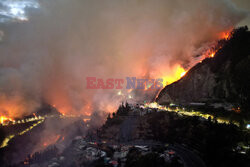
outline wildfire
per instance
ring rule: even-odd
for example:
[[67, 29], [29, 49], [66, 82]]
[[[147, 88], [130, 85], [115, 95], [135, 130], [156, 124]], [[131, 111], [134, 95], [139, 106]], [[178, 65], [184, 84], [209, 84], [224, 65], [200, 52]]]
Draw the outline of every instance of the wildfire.
[[[171, 69], [169, 73], [169, 70], [168, 73], [162, 77], [160, 78], [163, 78], [163, 84], [164, 88], [165, 86], [170, 84], [178, 80], [184, 76], [186, 76], [185, 75], [187, 71], [179, 64], [178, 64], [174, 66], [175, 67]], [[212, 46], [212, 47], [204, 52], [201, 58], [202, 59], [198, 61], [201, 63], [205, 58], [214, 58], [217, 52], [220, 48], [217, 46]], [[218, 35], [218, 38], [222, 40], [229, 40], [231, 38], [232, 34], [232, 29], [229, 30], [224, 32], [223, 32]], [[147, 87], [146, 90], [148, 89]]]
[[211, 51], [211, 53], [209, 55], [210, 58], [213, 58], [216, 52], [215, 51]]
[[[216, 53], [220, 48], [221, 47], [215, 46], [212, 47], [203, 53], [202, 59], [209, 58], [214, 58], [214, 57]], [[231, 38], [232, 34], [232, 30], [228, 30], [230, 31], [223, 32], [219, 34], [219, 39], [224, 40], [229, 40]], [[204, 60], [200, 60], [200, 64], [202, 61]]]
[[13, 119], [3, 116], [0, 116], [0, 124], [2, 124], [2, 125], [6, 123], [6, 122], [13, 121]]
[[183, 77], [186, 73], [186, 71], [185, 71], [181, 73], [181, 77]]
[[221, 39], [229, 40], [230, 39], [232, 30], [224, 32], [222, 32], [220, 36], [220, 40]]
[[164, 75], [166, 76], [162, 77], [163, 79], [163, 86], [169, 85], [170, 84], [178, 80], [184, 76], [185, 76], [186, 72], [187, 72], [184, 68], [179, 65], [177, 65], [173, 68], [173, 72], [168, 75]]
[[219, 49], [220, 48], [211, 47], [213, 48], [211, 48], [207, 50], [203, 53], [202, 60], [200, 60], [200, 64], [204, 59], [209, 58], [214, 58], [214, 57], [216, 53]]

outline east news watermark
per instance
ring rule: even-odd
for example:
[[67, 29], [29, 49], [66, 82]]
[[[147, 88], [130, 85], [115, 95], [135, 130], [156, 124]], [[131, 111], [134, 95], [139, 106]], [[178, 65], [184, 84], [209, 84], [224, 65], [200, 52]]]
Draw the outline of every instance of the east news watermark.
[[93, 77], [86, 77], [87, 89], [129, 89], [159, 89], [163, 88], [163, 80], [162, 78], [154, 79], [144, 79], [133, 77], [126, 77], [126, 79], [112, 78], [105, 79], [101, 78]]

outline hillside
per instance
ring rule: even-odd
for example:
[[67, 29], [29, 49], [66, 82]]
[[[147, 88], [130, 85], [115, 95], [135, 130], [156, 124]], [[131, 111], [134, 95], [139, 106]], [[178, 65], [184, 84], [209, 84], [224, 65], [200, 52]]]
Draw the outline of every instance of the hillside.
[[193, 102], [218, 103], [230, 103], [236, 106], [240, 106], [243, 112], [249, 110], [250, 72], [250, 33], [247, 27], [242, 27], [232, 31], [230, 40], [226, 40], [218, 41], [218, 45], [220, 48], [215, 54], [214, 58], [208, 58], [197, 64], [187, 72], [185, 76], [176, 82], [171, 84], [167, 86], [161, 91], [156, 99], [157, 102], [161, 104], [168, 104], [172, 102], [177, 103], [185, 104]]

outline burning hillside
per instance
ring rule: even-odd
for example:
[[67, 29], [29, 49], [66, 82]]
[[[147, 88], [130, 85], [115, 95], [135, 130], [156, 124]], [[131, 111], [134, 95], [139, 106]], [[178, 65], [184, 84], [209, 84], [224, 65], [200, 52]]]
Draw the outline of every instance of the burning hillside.
[[[23, 0], [19, 3], [7, 0], [0, 3], [3, 10], [0, 14], [5, 16], [0, 20], [1, 27], [1, 43], [0, 47], [2, 55], [0, 59], [0, 115], [13, 119], [28, 115], [40, 107], [43, 102], [53, 105], [63, 114], [88, 115], [93, 112], [113, 112], [124, 98], [117, 97], [117, 90], [86, 90], [86, 77], [94, 76], [100, 78], [125, 78], [129, 76], [152, 78], [163, 78], [165, 86], [177, 80], [195, 63], [202, 59], [192, 57], [203, 52], [217, 40], [226, 37], [229, 30], [246, 17], [246, 12], [236, 7], [233, 3], [225, 1], [209, 0], [188, 2], [181, 0], [181, 2], [159, 0], [159, 4], [149, 0], [143, 2], [130, 0], [120, 2], [113, 0], [107, 3], [103, 2], [74, 0], [70, 1], [63, 0], [49, 1]], [[143, 100], [140, 94], [131, 94], [132, 98]]]
[[209, 57], [204, 60], [189, 70], [187, 74], [180, 80], [164, 88], [160, 93], [157, 99], [158, 102], [162, 104], [173, 103], [171, 102], [182, 103], [202, 102], [209, 103], [230, 103], [236, 106], [242, 106], [246, 112], [249, 108], [249, 84], [247, 84], [249, 81], [249, 67], [248, 65], [250, 52], [249, 48], [249, 44], [250, 39], [249, 32], [247, 27], [242, 27], [232, 31], [231, 37], [224, 40], [219, 41], [217, 45], [217, 49], [213, 53], [213, 58]]

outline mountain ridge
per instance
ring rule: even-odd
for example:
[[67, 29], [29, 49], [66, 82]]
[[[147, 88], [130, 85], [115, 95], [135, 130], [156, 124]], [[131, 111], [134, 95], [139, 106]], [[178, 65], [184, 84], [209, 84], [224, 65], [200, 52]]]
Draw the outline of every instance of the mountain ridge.
[[156, 100], [159, 104], [179, 103], [184, 104], [195, 102], [213, 103], [217, 102], [226, 103], [230, 103], [236, 106], [240, 106], [244, 111], [249, 110], [249, 99], [250, 68], [250, 33], [247, 26], [232, 30], [231, 38], [227, 40], [223, 40], [219, 41], [217, 45], [220, 49], [218, 50], [213, 58], [205, 58], [202, 62], [197, 64], [189, 70], [185, 76], [179, 80], [167, 86], [160, 91]]

